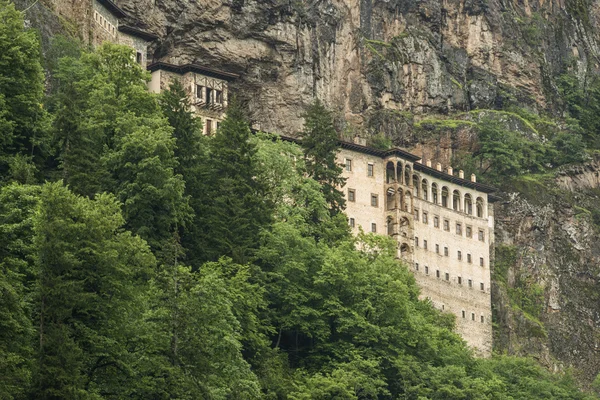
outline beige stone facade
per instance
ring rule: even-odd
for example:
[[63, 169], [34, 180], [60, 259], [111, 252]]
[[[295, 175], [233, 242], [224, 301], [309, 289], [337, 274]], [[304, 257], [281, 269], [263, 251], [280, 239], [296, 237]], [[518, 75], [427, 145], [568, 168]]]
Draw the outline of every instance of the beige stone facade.
[[175, 79], [179, 79], [188, 94], [193, 111], [202, 121], [204, 135], [212, 135], [218, 129], [220, 122], [224, 119], [229, 97], [228, 83], [238, 77], [237, 75], [192, 64], [188, 64], [180, 66], [161, 62], [147, 66], [152, 74], [149, 90], [155, 93], [168, 89], [170, 83]]
[[429, 298], [434, 306], [443, 311], [453, 313], [456, 317], [457, 332], [483, 357], [491, 354], [492, 335], [490, 280], [490, 251], [492, 247], [494, 222], [492, 209], [489, 205], [489, 195], [493, 188], [463, 178], [462, 171], [456, 177], [450, 169], [442, 172], [440, 166], [434, 169], [429, 165], [423, 165], [419, 157], [398, 149], [382, 151], [350, 143], [342, 143], [342, 149], [338, 156], [347, 180], [344, 190], [347, 202], [346, 212], [351, 226], [356, 233], [361, 226], [364, 231], [393, 236], [398, 242], [398, 256], [404, 260], [412, 270], [421, 289], [423, 298]]

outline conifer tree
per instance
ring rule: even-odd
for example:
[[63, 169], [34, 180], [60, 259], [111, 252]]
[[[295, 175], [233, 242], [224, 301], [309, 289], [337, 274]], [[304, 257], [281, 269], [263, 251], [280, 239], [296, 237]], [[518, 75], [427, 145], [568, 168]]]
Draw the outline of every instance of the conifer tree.
[[0, 173], [6, 172], [10, 157], [15, 154], [27, 155], [40, 164], [48, 149], [49, 142], [47, 135], [47, 115], [43, 107], [44, 87], [44, 76], [41, 64], [39, 43], [35, 31], [24, 27], [22, 13], [16, 10], [14, 4], [7, 0], [0, 0]]
[[260, 232], [271, 222], [272, 206], [264, 195], [265, 187], [257, 178], [256, 146], [249, 141], [251, 132], [240, 107], [234, 102], [229, 108], [226, 116], [215, 136], [211, 139], [206, 178], [209, 183], [203, 202], [202, 208], [196, 211], [203, 217], [201, 222], [203, 258], [207, 260], [216, 260], [223, 255], [231, 256], [236, 263], [245, 263], [258, 245]]
[[310, 105], [304, 115], [305, 121], [302, 136], [302, 147], [304, 151], [308, 175], [321, 184], [323, 193], [332, 213], [337, 214], [345, 208], [345, 200], [343, 194], [339, 189], [345, 184], [346, 179], [341, 176], [342, 170], [341, 166], [337, 163], [336, 158], [339, 148], [338, 137], [334, 127], [331, 113], [318, 99]]

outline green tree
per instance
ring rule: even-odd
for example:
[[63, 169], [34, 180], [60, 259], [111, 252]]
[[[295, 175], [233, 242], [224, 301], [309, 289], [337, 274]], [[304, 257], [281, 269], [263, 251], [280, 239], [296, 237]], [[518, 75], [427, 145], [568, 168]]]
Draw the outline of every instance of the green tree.
[[36, 158], [36, 163], [40, 164], [48, 152], [47, 116], [42, 104], [44, 93], [44, 76], [41, 64], [39, 43], [35, 31], [24, 28], [22, 13], [16, 10], [13, 3], [8, 0], [0, 0], [0, 172], [6, 172], [8, 159], [15, 154], [21, 154]]
[[330, 208], [333, 213], [337, 213], [345, 209], [345, 201], [343, 193], [338, 189], [345, 184], [346, 179], [341, 176], [342, 170], [341, 166], [337, 163], [336, 158], [339, 148], [338, 137], [334, 128], [332, 115], [318, 99], [309, 106], [304, 116], [305, 120], [302, 136], [302, 146], [305, 156], [308, 175], [322, 185], [322, 191], [326, 200], [330, 204]]
[[246, 263], [258, 245], [261, 231], [269, 226], [272, 218], [272, 206], [265, 196], [265, 186], [257, 177], [259, 173], [256, 157], [256, 146], [250, 140], [251, 131], [239, 106], [233, 102], [229, 107], [226, 117], [216, 134], [209, 142], [210, 151], [205, 174], [208, 185], [203, 198], [203, 204], [195, 212], [202, 217], [200, 221], [202, 256], [204, 260], [215, 260], [224, 255], [231, 257], [237, 263]]

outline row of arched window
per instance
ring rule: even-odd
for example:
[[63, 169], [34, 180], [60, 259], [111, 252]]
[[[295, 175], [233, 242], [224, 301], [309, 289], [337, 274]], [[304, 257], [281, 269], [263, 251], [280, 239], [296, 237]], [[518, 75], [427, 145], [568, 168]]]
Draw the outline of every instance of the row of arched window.
[[389, 184], [398, 182], [407, 186], [412, 187], [413, 193], [407, 190], [403, 197], [401, 191], [399, 191], [399, 202], [394, 201], [393, 197], [396, 193], [388, 191], [388, 209], [399, 206], [406, 211], [410, 211], [411, 205], [404, 197], [414, 195], [414, 197], [440, 205], [444, 207], [482, 218], [486, 217], [485, 208], [485, 201], [481, 196], [474, 199], [471, 194], [467, 193], [463, 195], [458, 189], [451, 192], [447, 186], [440, 186], [434, 182], [430, 184], [427, 179], [421, 179], [418, 174], [413, 174], [410, 165], [403, 166], [400, 162], [395, 167], [393, 162], [389, 161], [386, 166], [386, 182]]

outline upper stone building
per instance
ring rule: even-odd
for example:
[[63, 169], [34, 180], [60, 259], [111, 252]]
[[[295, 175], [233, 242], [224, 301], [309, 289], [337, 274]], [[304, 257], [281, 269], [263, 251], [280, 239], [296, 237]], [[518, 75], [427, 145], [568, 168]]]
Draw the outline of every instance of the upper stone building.
[[163, 62], [156, 62], [148, 66], [148, 70], [151, 71], [151, 81], [148, 86], [151, 92], [158, 93], [167, 89], [174, 79], [179, 79], [188, 94], [192, 110], [202, 121], [204, 135], [212, 135], [218, 128], [220, 123], [224, 118], [229, 99], [229, 83], [239, 77], [235, 74], [214, 69], [195, 64], [176, 65]]
[[400, 149], [379, 150], [353, 143], [341, 142], [342, 148], [338, 156], [339, 162], [344, 165], [344, 176], [348, 179], [344, 188], [346, 196], [346, 212], [350, 225], [356, 233], [361, 226], [365, 231], [392, 236], [398, 243], [398, 255], [412, 268], [423, 297], [429, 298], [436, 308], [456, 315], [457, 332], [482, 356], [491, 355], [492, 342], [491, 289], [490, 265], [494, 226], [493, 209], [490, 205], [490, 195], [495, 188], [476, 182], [474, 174], [470, 180], [464, 179], [462, 171], [456, 177], [450, 167], [443, 172], [440, 163], [433, 169], [430, 162], [422, 163], [420, 157]]

